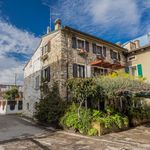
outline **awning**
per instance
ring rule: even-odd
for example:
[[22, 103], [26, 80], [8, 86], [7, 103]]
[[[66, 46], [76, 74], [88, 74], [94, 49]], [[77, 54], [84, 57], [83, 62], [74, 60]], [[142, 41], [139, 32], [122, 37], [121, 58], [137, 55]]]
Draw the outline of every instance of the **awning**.
[[94, 61], [90, 63], [92, 65], [90, 66], [95, 66], [107, 68], [114, 69], [121, 69], [125, 67], [126, 66], [121, 65], [121, 63], [113, 63], [113, 64], [107, 61], [103, 60], [97, 60], [95, 61]]
[[124, 68], [126, 67], [120, 64], [122, 63], [115, 63], [117, 64], [112, 64], [112, 68], [111, 66], [112, 69], [117, 69], [115, 70]]
[[98, 61], [94, 61], [90, 63], [92, 66], [97, 66], [106, 68], [110, 68], [111, 67], [111, 63], [108, 62], [103, 60], [96, 60]]

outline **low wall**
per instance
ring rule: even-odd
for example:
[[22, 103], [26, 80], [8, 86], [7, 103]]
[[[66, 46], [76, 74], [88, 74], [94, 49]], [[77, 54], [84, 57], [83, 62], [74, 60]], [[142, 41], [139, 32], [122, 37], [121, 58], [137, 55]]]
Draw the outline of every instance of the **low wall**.
[[21, 113], [22, 111], [22, 101], [11, 101], [1, 100], [0, 103], [0, 114], [12, 114]]

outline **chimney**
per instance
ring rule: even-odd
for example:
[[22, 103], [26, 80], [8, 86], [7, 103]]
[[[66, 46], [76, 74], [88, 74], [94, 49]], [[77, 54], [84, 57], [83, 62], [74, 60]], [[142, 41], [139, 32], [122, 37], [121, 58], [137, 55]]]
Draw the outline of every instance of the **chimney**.
[[55, 31], [61, 29], [61, 18], [60, 20], [59, 18], [55, 20]]
[[50, 27], [48, 25], [47, 30], [47, 34], [51, 33], [50, 32]]
[[140, 41], [139, 40], [135, 40], [134, 42], [136, 46], [136, 48], [140, 48]]

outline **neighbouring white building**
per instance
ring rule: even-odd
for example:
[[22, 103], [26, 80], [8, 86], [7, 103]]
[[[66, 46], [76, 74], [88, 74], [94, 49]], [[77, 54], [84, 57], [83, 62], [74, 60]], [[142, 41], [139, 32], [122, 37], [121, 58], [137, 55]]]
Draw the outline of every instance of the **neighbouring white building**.
[[23, 101], [22, 103], [23, 97], [23, 90], [22, 86], [16, 86], [19, 92], [18, 98], [17, 96], [15, 99], [16, 100], [7, 100], [3, 98], [4, 93], [12, 88], [13, 85], [0, 85], [0, 114], [11, 114], [22, 113], [22, 109]]

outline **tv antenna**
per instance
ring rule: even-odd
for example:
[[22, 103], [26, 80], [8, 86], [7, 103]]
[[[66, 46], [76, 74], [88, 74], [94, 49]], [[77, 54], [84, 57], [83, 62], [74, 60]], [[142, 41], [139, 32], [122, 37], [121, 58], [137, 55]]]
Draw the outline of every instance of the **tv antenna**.
[[52, 6], [47, 2], [43, 2], [43, 5], [47, 6], [49, 9], [49, 18], [50, 16], [49, 22], [50, 30], [52, 30], [52, 17], [55, 16], [59, 16], [60, 14], [58, 13], [54, 13], [51, 11], [56, 10], [57, 12], [57, 8], [56, 8]]

